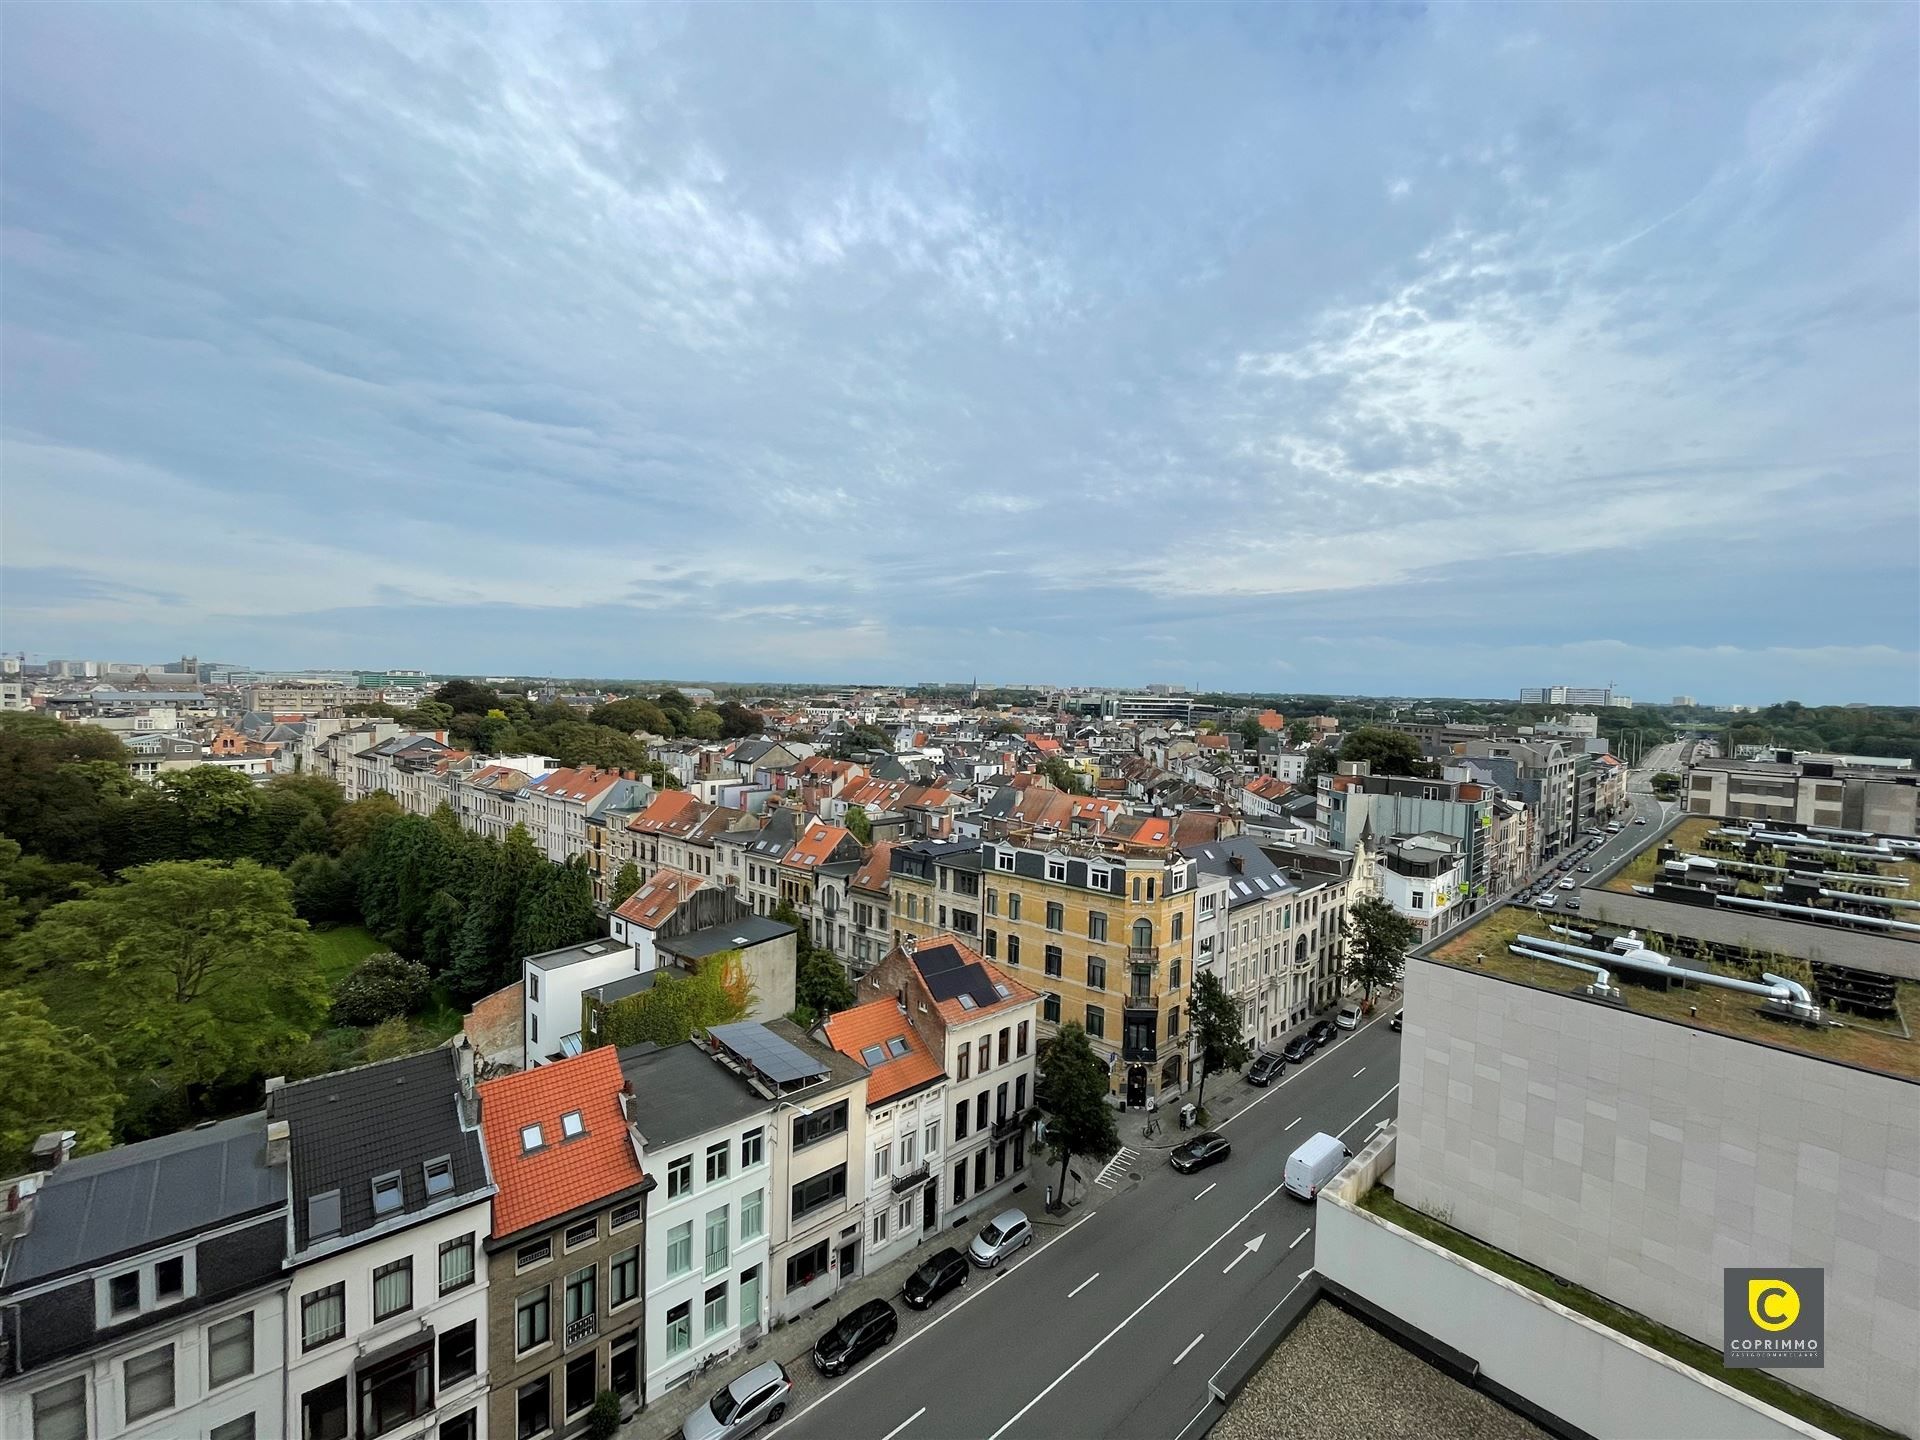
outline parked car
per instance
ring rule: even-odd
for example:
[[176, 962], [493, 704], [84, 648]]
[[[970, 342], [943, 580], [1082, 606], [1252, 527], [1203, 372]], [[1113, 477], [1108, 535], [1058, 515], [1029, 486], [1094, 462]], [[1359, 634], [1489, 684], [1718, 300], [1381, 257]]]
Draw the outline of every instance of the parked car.
[[784, 1414], [791, 1383], [783, 1366], [769, 1360], [726, 1385], [686, 1418], [681, 1429], [682, 1440], [733, 1440], [767, 1423], [777, 1423]]
[[1034, 1238], [1032, 1228], [1023, 1212], [1015, 1208], [999, 1214], [983, 1228], [970, 1244], [969, 1255], [974, 1264], [983, 1268], [991, 1268], [1010, 1255], [1031, 1244]]
[[1636, 817], [1632, 823], [1639, 826], [1644, 826], [1649, 823], [1647, 819], [1643, 817]]
[[1335, 1018], [1335, 1023], [1338, 1028], [1351, 1030], [1357, 1028], [1361, 1019], [1361, 1010], [1358, 1004], [1348, 1003], [1340, 1007]]
[[1177, 1147], [1170, 1154], [1171, 1167], [1182, 1173], [1192, 1173], [1226, 1159], [1231, 1152], [1231, 1142], [1224, 1136], [1216, 1132], [1208, 1131]]
[[831, 1376], [842, 1374], [867, 1355], [893, 1339], [898, 1332], [899, 1324], [897, 1313], [888, 1301], [876, 1298], [858, 1306], [844, 1316], [817, 1341], [813, 1351], [813, 1363], [822, 1374]]
[[1316, 1022], [1307, 1033], [1316, 1048], [1327, 1045], [1337, 1038], [1337, 1028], [1332, 1022], [1324, 1019]]
[[1286, 1059], [1283, 1055], [1264, 1051], [1254, 1059], [1248, 1070], [1248, 1079], [1250, 1084], [1263, 1088], [1278, 1079], [1284, 1072]]
[[1550, 909], [1554, 907], [1557, 901], [1557, 895], [1552, 892], [1548, 892], [1541, 897], [1538, 902], [1540, 907]]
[[1403, 1009], [1395, 1011], [1388, 1023], [1388, 1028], [1396, 1033], [1403, 1030]]
[[1315, 1041], [1307, 1034], [1297, 1035], [1286, 1042], [1281, 1053], [1284, 1060], [1297, 1064], [1308, 1059], [1317, 1047]]
[[925, 1310], [951, 1289], [964, 1286], [968, 1272], [966, 1257], [956, 1249], [949, 1247], [935, 1253], [909, 1276], [902, 1289], [902, 1298], [909, 1307], [918, 1310]]
[[1565, 905], [1568, 910], [1577, 911], [1581, 910], [1581, 901], [1577, 895], [1569, 895], [1566, 900]]
[[1300, 1145], [1286, 1161], [1283, 1179], [1284, 1188], [1290, 1193], [1305, 1200], [1313, 1200], [1321, 1187], [1338, 1172], [1351, 1153], [1338, 1138], [1323, 1132], [1314, 1135]]

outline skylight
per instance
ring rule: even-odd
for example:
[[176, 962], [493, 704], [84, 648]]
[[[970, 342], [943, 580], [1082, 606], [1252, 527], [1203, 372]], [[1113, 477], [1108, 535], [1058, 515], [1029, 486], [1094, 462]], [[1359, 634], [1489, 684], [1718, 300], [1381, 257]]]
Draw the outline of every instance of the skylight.
[[578, 1111], [565, 1112], [562, 1118], [562, 1125], [563, 1133], [566, 1138], [577, 1138], [585, 1133], [586, 1129], [582, 1113]]
[[895, 1036], [888, 1041], [888, 1050], [891, 1056], [897, 1058], [908, 1053], [908, 1048], [904, 1037]]
[[399, 1173], [395, 1172], [375, 1177], [372, 1181], [373, 1210], [376, 1215], [388, 1214], [400, 1209], [403, 1201], [401, 1179]]
[[887, 1057], [883, 1047], [877, 1044], [864, 1047], [861, 1052], [862, 1062], [870, 1067], [884, 1063]]
[[972, 1010], [978, 1008], [977, 1003], [970, 994], [963, 994], [959, 996], [959, 1002], [962, 1008], [966, 1010]]
[[443, 1156], [427, 1161], [424, 1167], [425, 1188], [428, 1195], [432, 1196], [449, 1193], [455, 1188], [450, 1157]]
[[1002, 999], [1010, 998], [1011, 993], [1009, 987], [1003, 983], [996, 983], [994, 988], [998, 996]]
[[521, 1131], [521, 1140], [523, 1153], [529, 1153], [540, 1148], [544, 1145], [544, 1135], [540, 1125], [536, 1123], [523, 1127]]

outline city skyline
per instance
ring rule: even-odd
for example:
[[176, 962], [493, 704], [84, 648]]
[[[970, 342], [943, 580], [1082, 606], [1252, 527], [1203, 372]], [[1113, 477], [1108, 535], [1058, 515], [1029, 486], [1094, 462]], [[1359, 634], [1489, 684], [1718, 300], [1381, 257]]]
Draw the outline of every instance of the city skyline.
[[732, 672], [777, 681], [978, 672], [1097, 684], [1125, 674], [1231, 691], [1503, 695], [1561, 680], [1667, 695], [1913, 704], [1920, 665], [1916, 187], [1916, 13], [1910, 7], [1615, 10], [453, 10], [14, 7], [3, 47], [6, 236], [0, 250], [8, 403], [0, 423], [4, 644], [59, 654], [229, 654], [263, 666], [336, 665], [379, 653], [474, 673]]

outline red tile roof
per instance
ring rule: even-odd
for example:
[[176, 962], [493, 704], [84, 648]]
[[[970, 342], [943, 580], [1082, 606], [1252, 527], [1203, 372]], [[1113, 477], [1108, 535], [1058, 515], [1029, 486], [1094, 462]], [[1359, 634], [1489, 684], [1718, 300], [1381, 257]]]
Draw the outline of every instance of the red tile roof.
[[533, 789], [554, 798], [584, 801], [597, 798], [618, 783], [623, 777], [618, 770], [604, 770], [589, 766], [575, 769], [565, 768], [550, 772], [533, 783]]
[[783, 863], [796, 866], [811, 867], [826, 863], [834, 851], [851, 833], [844, 828], [815, 820], [807, 824], [804, 832], [797, 840], [785, 857]]
[[648, 929], [656, 929], [669, 918], [683, 901], [708, 883], [704, 877], [667, 867], [659, 870], [613, 912], [620, 918]]
[[702, 804], [696, 797], [684, 790], [661, 791], [646, 808], [628, 822], [627, 828], [631, 831], [678, 836], [698, 818], [694, 808]]
[[939, 1013], [950, 1024], [969, 1023], [982, 1017], [999, 1013], [1001, 1008], [1037, 1001], [1038, 993], [1028, 988], [952, 933], [939, 933], [917, 939], [914, 952], [923, 953], [944, 945], [951, 945], [962, 957], [966, 964], [983, 970], [990, 984], [1004, 988], [1007, 993], [990, 1005], [970, 1007], [963, 1005], [958, 997], [934, 1002]]
[[890, 859], [893, 842], [883, 841], [874, 844], [868, 855], [850, 881], [850, 888], [876, 892], [885, 891], [889, 883]]
[[[866, 1095], [869, 1108], [916, 1089], [944, 1074], [942, 1062], [934, 1056], [907, 1020], [896, 1001], [886, 997], [834, 1014], [825, 1026], [825, 1037], [834, 1049], [868, 1066], [870, 1073]], [[877, 1062], [871, 1061], [861, 1052], [877, 1046], [887, 1057]], [[903, 1053], [895, 1056], [893, 1041], [904, 1047]]]
[[[645, 1177], [633, 1151], [619, 1099], [624, 1082], [616, 1049], [609, 1045], [551, 1065], [481, 1083], [479, 1087], [483, 1135], [498, 1192], [493, 1199], [493, 1234], [505, 1236], [641, 1184]], [[542, 1144], [530, 1152], [523, 1147], [523, 1130], [537, 1123]], [[585, 1131], [568, 1139], [563, 1116], [577, 1112]]]

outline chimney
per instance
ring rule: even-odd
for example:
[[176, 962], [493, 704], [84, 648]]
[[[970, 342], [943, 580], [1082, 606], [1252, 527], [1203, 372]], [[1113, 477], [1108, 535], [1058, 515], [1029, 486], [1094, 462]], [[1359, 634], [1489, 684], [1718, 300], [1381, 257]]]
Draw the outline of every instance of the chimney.
[[1245, 861], [1243, 855], [1235, 854], [1230, 857], [1230, 862], [1232, 870], [1236, 873], [1245, 874]]
[[461, 1098], [470, 1106], [475, 1101], [475, 1069], [474, 1050], [470, 1039], [462, 1032], [453, 1046]]
[[55, 1170], [73, 1155], [78, 1133], [70, 1130], [57, 1130], [43, 1133], [36, 1139], [31, 1152], [34, 1169], [50, 1171]]
[[290, 1160], [290, 1124], [284, 1120], [275, 1120], [268, 1123], [266, 1138], [266, 1163], [272, 1167], [286, 1167]]

